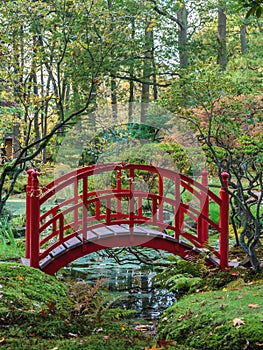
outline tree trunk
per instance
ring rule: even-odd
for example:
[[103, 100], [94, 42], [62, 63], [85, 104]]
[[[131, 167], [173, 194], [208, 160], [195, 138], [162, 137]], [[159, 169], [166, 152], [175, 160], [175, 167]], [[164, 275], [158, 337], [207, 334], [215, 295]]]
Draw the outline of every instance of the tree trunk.
[[178, 31], [178, 42], [179, 56], [179, 60], [180, 68], [187, 69], [188, 67], [188, 57], [187, 36], [187, 18], [188, 14], [185, 6], [183, 3], [183, 6], [177, 11], [177, 15], [178, 23], [180, 23]]
[[[134, 79], [134, 60], [133, 55], [134, 57], [134, 53], [132, 50], [131, 55], [131, 59], [129, 71], [130, 78], [129, 87], [129, 101], [128, 118], [129, 122], [132, 122], [133, 118], [133, 105], [135, 100], [134, 97], [134, 82], [133, 77]], [[132, 20], [131, 25], [132, 23], [131, 41], [134, 42], [135, 38], [135, 20], [133, 16]]]
[[227, 66], [227, 56], [226, 35], [226, 23], [225, 4], [225, 0], [219, 0], [218, 9], [218, 54], [217, 63], [219, 64], [220, 68], [221, 71], [225, 71]]
[[117, 88], [117, 84], [115, 78], [111, 77], [111, 97], [112, 115], [113, 121], [117, 121], [118, 114], [117, 97], [116, 92]]
[[150, 101], [150, 80], [152, 73], [153, 50], [153, 29], [151, 24], [151, 20], [146, 22], [145, 31], [145, 43], [144, 48], [145, 48], [144, 52], [143, 71], [143, 79], [141, 95], [141, 122], [144, 123], [146, 122], [147, 113], [148, 105]]
[[246, 26], [244, 25], [242, 25], [240, 29], [240, 36], [241, 52], [243, 54], [245, 54], [248, 48], [246, 34]]

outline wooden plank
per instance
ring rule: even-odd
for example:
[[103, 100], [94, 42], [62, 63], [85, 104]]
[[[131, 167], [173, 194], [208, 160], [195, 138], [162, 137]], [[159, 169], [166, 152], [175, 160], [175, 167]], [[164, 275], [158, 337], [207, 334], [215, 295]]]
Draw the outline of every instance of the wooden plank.
[[64, 246], [68, 249], [72, 249], [82, 244], [82, 242], [78, 237], [74, 237], [70, 239], [65, 242], [64, 241]]
[[[96, 233], [92, 231], [87, 231], [85, 242], [90, 241], [92, 241], [99, 238], [99, 235]], [[82, 236], [81, 234], [80, 236]]]
[[128, 227], [124, 227], [124, 225], [110, 225], [112, 226], [108, 226], [108, 227], [112, 232], [116, 234], [121, 233], [128, 233], [129, 231], [130, 230], [126, 228]]
[[65, 246], [61, 244], [62, 245], [60, 245], [56, 248], [53, 249], [50, 253], [51, 256], [55, 258], [65, 253], [67, 250]]
[[41, 269], [42, 269], [49, 264], [52, 260], [52, 259], [51, 255], [47, 255], [44, 259], [41, 260], [39, 264], [40, 268]]
[[95, 229], [91, 229], [93, 230], [91, 231], [99, 236], [112, 235], [113, 233], [114, 232], [110, 230], [108, 226], [103, 226]]

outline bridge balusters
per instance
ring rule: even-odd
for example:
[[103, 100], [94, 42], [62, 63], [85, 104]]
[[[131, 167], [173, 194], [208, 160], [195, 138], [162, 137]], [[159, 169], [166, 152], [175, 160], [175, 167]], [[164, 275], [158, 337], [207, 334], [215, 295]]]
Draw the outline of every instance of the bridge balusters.
[[220, 208], [220, 226], [221, 230], [220, 235], [220, 263], [221, 269], [224, 269], [228, 267], [228, 262], [229, 228], [229, 195], [227, 191], [228, 187], [228, 181], [229, 175], [226, 171], [221, 174], [222, 180], [222, 185], [220, 191], [220, 197], [222, 201]]
[[163, 199], [162, 201], [163, 197], [163, 179], [161, 175], [159, 173], [159, 186], [158, 193], [160, 198], [159, 202], [159, 206], [158, 217], [157, 216], [158, 221], [163, 222]]
[[158, 221], [157, 214], [157, 200], [155, 196], [152, 200], [152, 216], [153, 224], [156, 224], [157, 219]]
[[174, 221], [175, 231], [174, 238], [178, 241], [180, 236], [182, 224], [182, 217], [181, 212], [182, 210], [180, 204], [180, 177], [177, 176], [174, 182], [175, 184], [174, 192], [175, 202], [175, 209], [174, 207], [175, 212]]
[[78, 180], [76, 177], [76, 180], [74, 182], [74, 204], [76, 207], [74, 209], [74, 231], [77, 231], [78, 229], [78, 206], [77, 208], [78, 200]]
[[143, 209], [142, 200], [142, 196], [138, 196], [138, 215], [140, 219], [143, 217]]
[[129, 185], [130, 189], [129, 207], [129, 223], [131, 238], [131, 242], [133, 241], [133, 237], [134, 221], [134, 169], [130, 169]]
[[82, 195], [82, 226], [83, 244], [87, 238], [87, 229], [88, 209], [87, 205], [88, 187], [88, 178], [89, 177], [85, 176], [82, 181], [83, 192]]
[[96, 220], [99, 220], [100, 218], [100, 199], [98, 196], [98, 199], [95, 203], [95, 216]]
[[109, 225], [111, 220], [111, 200], [112, 199], [108, 198], [106, 200], [106, 224]]
[[[198, 218], [197, 227], [197, 233], [199, 241], [203, 244], [208, 242], [208, 222], [201, 217]], [[201, 196], [200, 205], [201, 213], [204, 217], [208, 217], [209, 211], [209, 205], [207, 192], [205, 192], [201, 190]], [[201, 173], [202, 177], [202, 185], [208, 189], [208, 172], [205, 168]]]
[[63, 214], [60, 214], [59, 217], [59, 241], [63, 241], [64, 231], [64, 218]]
[[[117, 169], [116, 174], [116, 187], [117, 193], [120, 193], [122, 189], [122, 178], [121, 169]], [[116, 204], [117, 219], [118, 221], [121, 217], [121, 197], [117, 197], [116, 200], [117, 201]]]

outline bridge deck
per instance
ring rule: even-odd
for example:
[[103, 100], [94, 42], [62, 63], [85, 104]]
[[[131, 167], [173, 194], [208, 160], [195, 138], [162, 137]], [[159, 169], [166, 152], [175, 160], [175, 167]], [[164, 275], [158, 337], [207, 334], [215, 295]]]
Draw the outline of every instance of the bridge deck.
[[[110, 240], [115, 240], [111, 247], [117, 247], [119, 241], [119, 246], [122, 246], [125, 239], [125, 246], [148, 246], [157, 249], [158, 244], [154, 244], [149, 242], [156, 240], [165, 242], [170, 248], [165, 250], [172, 252], [176, 252], [176, 250], [183, 252], [183, 257], [188, 260], [192, 260], [202, 253], [207, 255], [206, 259], [209, 266], [219, 267], [219, 259], [208, 254], [209, 252], [204, 249], [197, 248], [182, 241], [178, 241], [171, 236], [167, 234], [145, 226], [134, 226], [133, 231], [133, 238], [129, 244], [129, 239], [131, 239], [131, 231], [130, 231], [129, 225], [122, 224], [124, 225], [119, 225], [103, 226], [98, 228], [92, 229], [86, 233], [86, 236], [83, 243], [83, 234], [70, 238], [55, 248], [44, 258], [40, 261], [39, 265], [40, 269], [45, 270], [46, 267], [54, 262], [71, 251], [78, 248], [78, 249], [93, 243], [103, 249], [108, 248]], [[29, 265], [29, 259], [23, 259], [23, 263]]]

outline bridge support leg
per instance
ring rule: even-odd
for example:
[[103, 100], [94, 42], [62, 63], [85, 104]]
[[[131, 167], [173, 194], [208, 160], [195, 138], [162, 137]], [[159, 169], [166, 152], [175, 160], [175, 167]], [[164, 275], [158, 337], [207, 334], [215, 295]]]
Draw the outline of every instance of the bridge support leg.
[[226, 171], [221, 174], [223, 184], [222, 185], [220, 191], [220, 197], [222, 201], [220, 209], [220, 226], [221, 230], [220, 235], [220, 265], [221, 269], [224, 269], [228, 267], [228, 262], [229, 240], [229, 195], [227, 191], [228, 187], [228, 181], [229, 175]]
[[31, 237], [30, 231], [31, 227], [30, 224], [31, 212], [30, 214], [31, 204], [31, 198], [32, 188], [33, 178], [32, 174], [34, 171], [32, 168], [27, 171], [28, 177], [28, 183], [26, 187], [26, 251], [25, 255], [26, 259], [29, 259], [30, 257], [30, 235]]
[[30, 266], [37, 268], [39, 267], [39, 244], [40, 240], [39, 236], [40, 216], [40, 205], [39, 201], [40, 191], [38, 178], [39, 174], [36, 170], [31, 169], [28, 173], [29, 177], [28, 180], [26, 210], [27, 208], [26, 217], [26, 258], [30, 258]]

